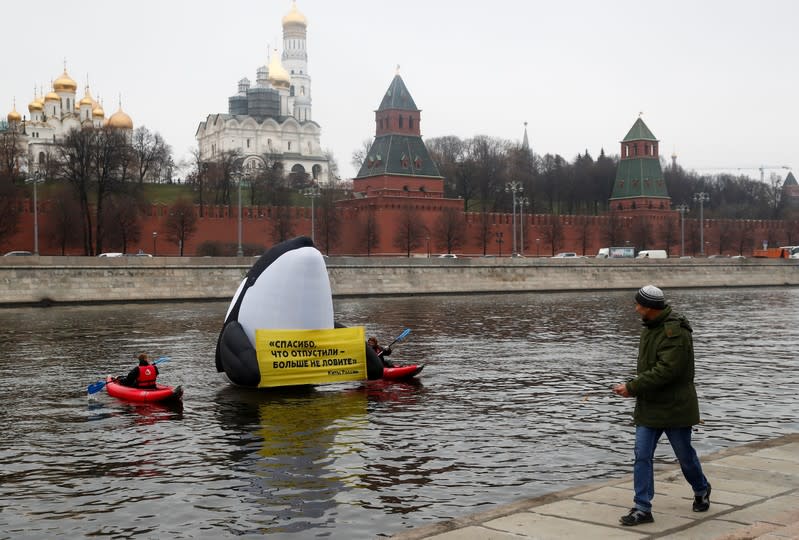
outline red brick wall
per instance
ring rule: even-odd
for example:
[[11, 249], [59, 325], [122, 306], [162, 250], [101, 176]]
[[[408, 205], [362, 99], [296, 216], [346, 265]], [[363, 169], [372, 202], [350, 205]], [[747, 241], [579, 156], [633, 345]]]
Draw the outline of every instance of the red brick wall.
[[[362, 239], [367, 206], [375, 206], [379, 230], [379, 242], [371, 254], [404, 256], [403, 252], [393, 244], [404, 206], [411, 203], [421, 223], [433, 232], [438, 217], [445, 208], [462, 210], [463, 202], [458, 199], [428, 198], [420, 197], [418, 192], [413, 196], [364, 198], [337, 202], [341, 218], [340, 241], [330, 249], [330, 255], [366, 255], [366, 249]], [[573, 251], [583, 255], [583, 231], [589, 231], [585, 254], [594, 255], [600, 247], [605, 247], [604, 234], [608, 216], [562, 216], [525, 214], [523, 228], [524, 245], [517, 248], [528, 256], [550, 256], [553, 248], [547, 240], [547, 228], [554, 219], [562, 223], [563, 243], [555, 251]], [[762, 240], [771, 239], [776, 246], [787, 243], [787, 222], [774, 220], [705, 220], [704, 224], [704, 239], [707, 243], [706, 254], [717, 253], [720, 233], [731, 230], [734, 238], [747, 229], [751, 245], [744, 249], [744, 255], [751, 255], [751, 249], [761, 247]], [[205, 207], [206, 216], [198, 220], [198, 230], [184, 245], [184, 255], [194, 255], [199, 245], [207, 240], [235, 245], [237, 241], [236, 207], [230, 213], [227, 206]], [[152, 232], [157, 232], [156, 249], [160, 256], [178, 256], [179, 246], [167, 241], [163, 225], [168, 215], [168, 207], [158, 204], [142, 219], [141, 228], [142, 240], [127, 248], [132, 254], [140, 249], [149, 253], [154, 253]], [[244, 208], [242, 224], [242, 241], [244, 245], [257, 244], [267, 248], [274, 243], [272, 208], [252, 209]], [[651, 211], [647, 213], [623, 212], [624, 229], [620, 236], [633, 242], [633, 215], [647, 217], [654, 238], [662, 237], [659, 232], [669, 222], [679, 235], [679, 213]], [[1, 251], [34, 250], [32, 201], [23, 200], [18, 234], [2, 243]], [[503, 239], [502, 255], [509, 255], [512, 249], [512, 214], [488, 214], [492, 238], [488, 241], [487, 254], [498, 255], [499, 248], [494, 235], [501, 231]], [[456, 251], [460, 255], [482, 255], [483, 251], [479, 238], [481, 226], [479, 213], [464, 214], [465, 224], [464, 246]], [[311, 216], [309, 207], [292, 208], [293, 234], [311, 236]], [[49, 244], [46, 235], [48, 216], [45, 205], [40, 203], [39, 222], [39, 254], [60, 255], [58, 248]], [[699, 220], [685, 219], [686, 252], [691, 254], [689, 236]], [[436, 242], [435, 234], [430, 234], [430, 254], [441, 254], [446, 248]], [[427, 256], [427, 242], [423, 241], [414, 255]], [[679, 255], [679, 237], [672, 241], [672, 255]], [[656, 241], [647, 247], [651, 249], [665, 249], [661, 242]], [[320, 225], [317, 221], [317, 244], [322, 246]], [[83, 250], [74, 248], [67, 254], [80, 255]], [[117, 251], [119, 246], [104, 246], [105, 251]], [[738, 250], [728, 246], [724, 253], [735, 254]], [[521, 228], [520, 217], [517, 213], [517, 226]]]

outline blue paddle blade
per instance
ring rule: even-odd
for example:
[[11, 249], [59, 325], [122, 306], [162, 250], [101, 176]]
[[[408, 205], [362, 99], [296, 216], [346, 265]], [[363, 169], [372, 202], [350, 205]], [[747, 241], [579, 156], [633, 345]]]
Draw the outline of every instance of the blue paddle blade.
[[398, 341], [403, 339], [412, 331], [408, 328], [407, 328], [399, 335], [396, 341]]
[[87, 393], [90, 394], [96, 393], [104, 388], [106, 384], [106, 381], [98, 381], [94, 383], [93, 383], [88, 386]]

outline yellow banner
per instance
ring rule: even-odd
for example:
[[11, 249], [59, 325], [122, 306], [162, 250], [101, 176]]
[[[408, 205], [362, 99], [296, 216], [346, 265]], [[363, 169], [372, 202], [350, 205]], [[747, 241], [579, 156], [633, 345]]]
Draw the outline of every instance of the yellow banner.
[[365, 334], [363, 326], [346, 328], [311, 330], [290, 330], [256, 329], [256, 350], [261, 377], [259, 387], [267, 387], [318, 384], [322, 384], [367, 379], [365, 344]]

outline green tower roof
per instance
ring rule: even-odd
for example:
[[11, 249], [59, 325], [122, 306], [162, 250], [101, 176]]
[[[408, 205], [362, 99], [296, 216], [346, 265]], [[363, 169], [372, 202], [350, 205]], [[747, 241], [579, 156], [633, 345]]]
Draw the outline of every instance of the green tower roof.
[[365, 160], [356, 177], [361, 178], [389, 174], [407, 176], [441, 177], [440, 172], [430, 156], [426, 147], [421, 137], [417, 136], [391, 134], [376, 137], [369, 150]]
[[414, 101], [407, 89], [401, 77], [397, 74], [392, 81], [384, 96], [377, 111], [391, 109], [417, 111], [419, 110], [416, 106]]
[[624, 159], [619, 162], [611, 199], [642, 197], [657, 198], [657, 197], [668, 198], [668, 193], [659, 160], [654, 158], [636, 158], [634, 159]]
[[639, 117], [634, 124], [625, 137], [622, 142], [641, 140], [645, 140], [658, 141], [655, 137], [640, 117]]

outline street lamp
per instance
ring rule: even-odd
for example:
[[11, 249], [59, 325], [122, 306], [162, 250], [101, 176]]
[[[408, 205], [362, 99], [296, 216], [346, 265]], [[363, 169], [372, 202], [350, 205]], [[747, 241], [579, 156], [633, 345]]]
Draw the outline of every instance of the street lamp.
[[517, 250], [516, 245], [516, 193], [520, 193], [523, 191], [523, 187], [520, 182], [512, 181], [505, 184], [505, 191], [512, 193], [512, 233], [513, 237], [512, 242], [512, 253], [516, 253]]
[[152, 234], [153, 242], [153, 256], [157, 256], [157, 239], [158, 233], [154, 230]]
[[499, 255], [497, 255], [501, 258], [502, 254], [503, 232], [497, 232], [496, 235], [496, 241], [499, 247]]
[[519, 201], [520, 213], [520, 242], [519, 251], [522, 256], [524, 255], [524, 230], [525, 226], [524, 215], [524, 208], [529, 205], [529, 199], [526, 197], [520, 197]]
[[311, 238], [315, 246], [315, 199], [320, 196], [320, 189], [316, 186], [312, 186], [304, 191], [305, 196], [311, 199]]
[[427, 248], [427, 256], [429, 259], [431, 254], [430, 250], [430, 235], [426, 236]]
[[536, 257], [540, 257], [540, 238], [536, 238]]
[[676, 209], [681, 215], [681, 256], [685, 256], [684, 245], [684, 225], [685, 213], [690, 212], [689, 207], [684, 203], [677, 206]]
[[42, 171], [36, 170], [30, 178], [26, 180], [26, 183], [33, 183], [33, 198], [34, 220], [34, 255], [39, 255], [38, 230], [38, 210], [37, 187], [38, 184], [44, 182], [44, 174]]
[[247, 174], [240, 170], [238, 170], [231, 173], [231, 176], [237, 184], [238, 199], [237, 225], [237, 250], [236, 257], [243, 257], [242, 236], [242, 204], [241, 191], [242, 183]]
[[704, 251], [703, 228], [703, 207], [704, 203], [710, 200], [709, 194], [704, 192], [694, 193], [694, 200], [700, 203], [700, 217], [699, 221], [700, 227], [700, 255], [704, 257], [705, 251]]

